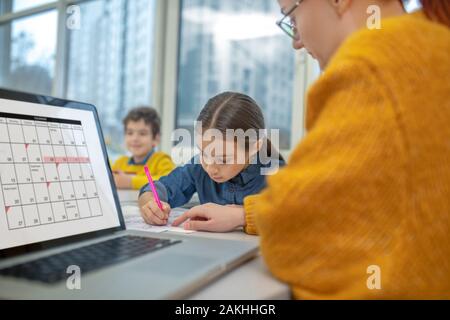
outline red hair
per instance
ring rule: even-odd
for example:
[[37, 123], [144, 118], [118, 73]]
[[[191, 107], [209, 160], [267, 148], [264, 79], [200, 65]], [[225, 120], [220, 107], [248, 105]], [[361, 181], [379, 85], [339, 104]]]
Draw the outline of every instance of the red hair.
[[428, 18], [432, 20], [437, 21], [449, 27], [450, 27], [450, 1], [444, 0], [421, 0], [422, 5], [424, 13], [426, 14]]

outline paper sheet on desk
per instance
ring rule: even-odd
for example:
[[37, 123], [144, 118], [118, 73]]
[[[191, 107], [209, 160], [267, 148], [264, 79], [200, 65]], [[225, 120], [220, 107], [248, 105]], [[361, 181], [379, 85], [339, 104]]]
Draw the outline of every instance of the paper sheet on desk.
[[188, 210], [181, 208], [172, 209], [172, 210], [169, 216], [169, 221], [167, 226], [152, 226], [147, 224], [143, 219], [137, 206], [123, 206], [122, 209], [127, 229], [134, 230], [152, 232], [154, 233], [171, 232], [188, 234], [196, 232], [194, 231], [185, 230], [183, 227], [173, 227], [171, 226], [174, 220]]

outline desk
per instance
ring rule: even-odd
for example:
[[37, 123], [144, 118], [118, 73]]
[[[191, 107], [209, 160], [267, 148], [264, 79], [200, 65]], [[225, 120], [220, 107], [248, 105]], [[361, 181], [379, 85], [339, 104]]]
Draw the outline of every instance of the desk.
[[138, 200], [139, 191], [135, 190], [119, 190], [118, 193], [119, 199], [121, 204], [123, 205], [128, 203], [132, 204], [136, 204]]
[[[264, 264], [261, 255], [220, 277], [188, 298], [194, 300], [204, 300], [208, 299], [217, 300], [230, 300], [234, 299], [243, 300], [286, 299], [290, 299], [290, 291], [288, 286], [278, 281], [272, 277]], [[230, 240], [237, 240], [258, 242], [259, 238], [255, 236], [251, 236], [239, 231], [228, 233], [213, 233], [199, 232], [188, 235], [190, 237], [199, 237]], [[123, 205], [137, 204], [138, 191], [125, 191], [119, 191], [119, 199]]]

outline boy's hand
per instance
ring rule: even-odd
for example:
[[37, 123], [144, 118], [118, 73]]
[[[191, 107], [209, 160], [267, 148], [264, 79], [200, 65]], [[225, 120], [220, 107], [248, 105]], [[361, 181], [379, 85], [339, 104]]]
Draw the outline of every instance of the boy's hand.
[[133, 175], [127, 174], [122, 171], [115, 171], [113, 174], [116, 186], [119, 189], [131, 189], [132, 187], [132, 181]]
[[140, 209], [142, 217], [147, 224], [158, 226], [162, 226], [167, 225], [169, 216], [171, 209], [169, 203], [161, 202], [163, 210], [160, 209], [157, 204], [151, 195], [151, 199], [143, 205]]

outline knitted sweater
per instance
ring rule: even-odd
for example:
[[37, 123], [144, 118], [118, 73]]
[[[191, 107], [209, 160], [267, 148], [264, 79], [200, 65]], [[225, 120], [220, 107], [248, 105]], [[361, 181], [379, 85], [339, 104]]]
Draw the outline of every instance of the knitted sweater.
[[[382, 20], [382, 30], [361, 30], [349, 37], [334, 56], [323, 74], [310, 90], [308, 96], [307, 128], [309, 133], [293, 152], [288, 165], [277, 174], [268, 179], [268, 188], [259, 195], [245, 198], [245, 206], [248, 233], [260, 233], [262, 254], [269, 268], [276, 277], [290, 285], [295, 298], [307, 299], [426, 298], [450, 298], [450, 29], [440, 24], [429, 21], [421, 11], [414, 14]], [[374, 275], [382, 287], [373, 286]]]

